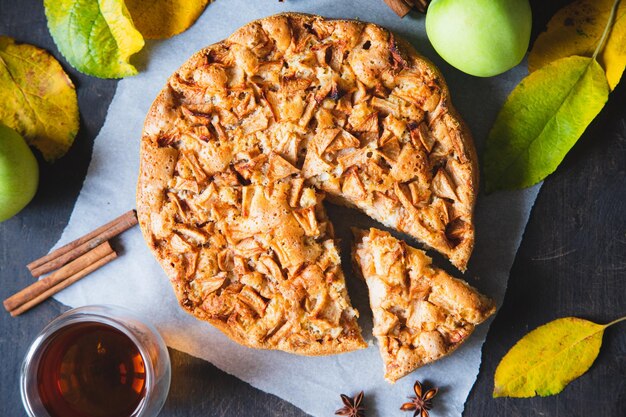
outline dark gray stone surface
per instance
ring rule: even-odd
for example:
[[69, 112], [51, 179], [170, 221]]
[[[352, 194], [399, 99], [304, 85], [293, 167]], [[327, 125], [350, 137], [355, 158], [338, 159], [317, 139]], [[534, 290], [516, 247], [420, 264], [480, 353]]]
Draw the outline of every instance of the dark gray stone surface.
[[[606, 322], [626, 313], [626, 139], [626, 86], [625, 82], [612, 93], [608, 103], [555, 174], [545, 182], [534, 208], [510, 277], [505, 301], [489, 332], [485, 346], [480, 374], [467, 402], [464, 416], [587, 416], [620, 417], [626, 415], [626, 323], [607, 330], [599, 357], [587, 374], [572, 383], [558, 396], [529, 399], [492, 399], [494, 369], [507, 350], [529, 330], [558, 317], [575, 316]], [[77, 87], [81, 116], [81, 128], [75, 144], [65, 157], [51, 165], [40, 160], [41, 182], [36, 198], [22, 213], [0, 225], [0, 298], [5, 298], [33, 281], [24, 265], [46, 252], [58, 239], [68, 219], [86, 173], [94, 139], [103, 122], [117, 81], [102, 80], [77, 73], [63, 60], [48, 33], [41, 0], [0, 0], [0, 33], [45, 48], [59, 59]], [[298, 409], [274, 396], [259, 391], [205, 362], [170, 349], [173, 368], [172, 388], [162, 416], [172, 417], [219, 416], [305, 416]], [[11, 318], [7, 312], [0, 314], [0, 416], [24, 416], [18, 389], [19, 366], [29, 344], [42, 327], [67, 308], [54, 301], [48, 301], [19, 318]], [[535, 35], [558, 7], [569, 1], [547, 2], [536, 0], [533, 4]], [[339, 397], [319, 399], [340, 406]], [[436, 416], [436, 401], [445, 401], [445, 394], [436, 398], [432, 415]]]

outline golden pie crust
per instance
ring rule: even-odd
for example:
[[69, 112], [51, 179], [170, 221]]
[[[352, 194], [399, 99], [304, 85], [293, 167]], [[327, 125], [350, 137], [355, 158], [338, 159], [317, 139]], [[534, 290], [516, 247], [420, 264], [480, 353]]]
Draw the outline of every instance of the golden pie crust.
[[469, 337], [476, 325], [481, 323], [495, 312], [494, 302], [463, 281], [455, 278], [431, 264], [432, 260], [422, 251], [414, 248], [395, 238], [389, 233], [373, 228], [368, 231], [354, 229], [355, 239], [353, 250], [354, 269], [361, 274], [368, 286], [374, 326], [373, 335], [377, 338], [385, 369], [385, 379], [394, 382], [419, 367], [439, 359], [455, 350]]
[[475, 241], [472, 216], [477, 184], [476, 159], [471, 137], [451, 105], [444, 80], [435, 67], [387, 30], [373, 24], [288, 13], [251, 22], [223, 41], [200, 50], [171, 76], [147, 114], [141, 144], [141, 163], [137, 194], [138, 217], [145, 239], [170, 278], [181, 306], [196, 317], [209, 321], [233, 339], [247, 346], [311, 355], [338, 353], [366, 347], [356, 321], [358, 313], [351, 307], [332, 230], [321, 202], [325, 193], [330, 200], [361, 209], [375, 219], [411, 235], [449, 257], [452, 263], [464, 271]]

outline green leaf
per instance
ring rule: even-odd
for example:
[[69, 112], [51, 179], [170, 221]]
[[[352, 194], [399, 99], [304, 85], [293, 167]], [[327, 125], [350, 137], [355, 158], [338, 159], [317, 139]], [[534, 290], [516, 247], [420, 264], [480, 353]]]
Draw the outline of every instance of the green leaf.
[[51, 161], [64, 155], [72, 144], [79, 128], [79, 116], [76, 92], [72, 82], [56, 59], [44, 50], [28, 44], [18, 44], [11, 38], [0, 36], [0, 103], [0, 121], [18, 132], [32, 145], [39, 149], [46, 160]]
[[63, 55], [72, 66], [83, 73], [103, 78], [118, 78], [134, 75], [138, 72], [135, 67], [129, 63], [129, 57], [142, 49], [144, 45], [143, 37], [134, 26], [132, 20], [123, 0], [45, 0], [44, 3], [49, 29], [57, 46]]
[[601, 325], [585, 320], [573, 317], [569, 317], [556, 320], [539, 327], [526, 335], [504, 356], [496, 370], [493, 397], [531, 397], [536, 395], [545, 396], [557, 394], [562, 391], [567, 384], [584, 373], [591, 367], [599, 352], [604, 331], [608, 325]]
[[487, 139], [484, 161], [484, 169], [487, 193], [499, 189], [508, 189], [528, 187], [542, 180], [554, 171], [591, 122], [603, 107], [608, 98], [609, 88], [604, 71], [594, 59], [585, 57], [574, 56], [559, 59], [530, 74], [514, 89], [500, 111]]

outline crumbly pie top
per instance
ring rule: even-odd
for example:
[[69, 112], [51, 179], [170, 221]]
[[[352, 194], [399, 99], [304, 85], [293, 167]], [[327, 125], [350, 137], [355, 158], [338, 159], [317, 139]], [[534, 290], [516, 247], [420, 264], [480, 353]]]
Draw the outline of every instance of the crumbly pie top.
[[385, 378], [392, 383], [423, 365], [436, 360], [450, 353], [463, 343], [473, 331], [475, 326], [482, 322], [495, 312], [495, 303], [464, 282], [431, 265], [431, 260], [423, 251], [416, 249], [393, 237], [387, 232], [372, 228], [368, 231], [356, 230], [353, 251], [355, 270], [360, 271], [368, 286], [374, 325], [373, 335], [377, 337], [385, 368]]
[[326, 217], [318, 190], [325, 191], [331, 200], [359, 208], [377, 220], [411, 234], [449, 257], [460, 269], [464, 269], [474, 244], [472, 214], [477, 182], [472, 140], [449, 102], [447, 87], [436, 69], [411, 48], [377, 25], [355, 21], [329, 20], [310, 15], [282, 14], [249, 23], [225, 40], [199, 51], [171, 76], [149, 111], [143, 131], [137, 201], [140, 224], [147, 242], [170, 277], [182, 307], [198, 317], [210, 321], [234, 339], [249, 346], [309, 354], [335, 353], [363, 347], [354, 309], [350, 306], [330, 224]]

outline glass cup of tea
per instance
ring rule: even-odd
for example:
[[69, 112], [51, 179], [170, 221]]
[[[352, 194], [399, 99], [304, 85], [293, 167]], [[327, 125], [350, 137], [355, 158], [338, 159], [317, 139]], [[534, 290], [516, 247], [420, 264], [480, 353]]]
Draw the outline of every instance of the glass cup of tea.
[[166, 400], [170, 384], [171, 371], [169, 355], [165, 343], [155, 328], [135, 313], [122, 307], [103, 305], [95, 305], [73, 309], [61, 315], [44, 328], [30, 347], [22, 365], [20, 382], [22, 401], [29, 417], [156, 417]]

